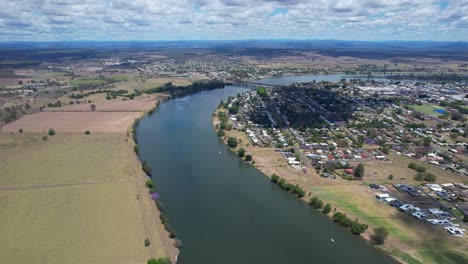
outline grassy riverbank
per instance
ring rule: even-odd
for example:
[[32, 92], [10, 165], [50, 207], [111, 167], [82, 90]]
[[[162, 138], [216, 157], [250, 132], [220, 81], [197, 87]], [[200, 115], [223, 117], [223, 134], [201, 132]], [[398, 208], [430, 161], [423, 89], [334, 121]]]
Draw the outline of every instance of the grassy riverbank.
[[[346, 213], [350, 220], [359, 219], [359, 223], [366, 223], [369, 227], [361, 236], [368, 240], [374, 228], [383, 226], [390, 232], [384, 246], [378, 247], [399, 261], [406, 263], [460, 263], [467, 260], [468, 238], [452, 237], [440, 228], [418, 221], [412, 217], [404, 214], [374, 198], [374, 193], [368, 187], [366, 182], [360, 181], [348, 181], [339, 177], [335, 180], [322, 179], [313, 168], [305, 171], [295, 169], [288, 165], [283, 157], [272, 148], [263, 148], [252, 146], [245, 133], [235, 130], [223, 130], [225, 134], [220, 136], [226, 144], [229, 137], [235, 137], [238, 143], [236, 148], [231, 148], [235, 153], [241, 148], [246, 149], [246, 154], [252, 155], [253, 160], [252, 164], [265, 175], [269, 178], [273, 173], [278, 175], [292, 185], [298, 185], [305, 191], [305, 195], [302, 199], [307, 203], [312, 196], [317, 196], [325, 203], [330, 203], [333, 209], [328, 215], [332, 216], [334, 211]], [[387, 166], [396, 166], [407, 167], [408, 160], [399, 160], [399, 164], [387, 164]], [[384, 179], [380, 180], [370, 176], [367, 179], [380, 184], [387, 180], [388, 173]], [[212, 119], [215, 129], [220, 122], [216, 111]], [[369, 172], [373, 172], [376, 168], [372, 166]], [[377, 166], [385, 166], [381, 164]]]

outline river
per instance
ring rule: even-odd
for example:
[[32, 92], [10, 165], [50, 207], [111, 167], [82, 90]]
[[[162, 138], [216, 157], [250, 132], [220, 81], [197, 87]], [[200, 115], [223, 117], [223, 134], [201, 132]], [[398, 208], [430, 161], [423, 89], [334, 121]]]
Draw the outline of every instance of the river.
[[240, 161], [223, 143], [216, 135], [212, 127], [211, 115], [221, 99], [247, 90], [243, 88], [230, 86], [223, 89], [207, 91], [163, 103], [156, 112], [141, 120], [137, 128], [140, 159], [148, 161], [152, 168], [154, 180], [166, 208], [164, 212], [175, 229], [178, 238], [182, 240], [183, 244], [178, 263], [198, 264], [279, 263], [283, 264], [310, 263], [395, 263], [392, 259], [368, 245], [361, 237], [353, 235], [347, 230], [337, 225], [319, 211], [313, 209], [296, 197], [281, 190], [252, 166]]

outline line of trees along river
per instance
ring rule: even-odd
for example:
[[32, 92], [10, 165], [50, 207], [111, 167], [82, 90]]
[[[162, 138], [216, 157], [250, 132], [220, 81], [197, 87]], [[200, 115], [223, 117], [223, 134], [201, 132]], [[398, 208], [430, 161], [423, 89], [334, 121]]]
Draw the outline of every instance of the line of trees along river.
[[216, 135], [211, 125], [211, 114], [221, 100], [247, 89], [229, 86], [223, 89], [205, 91], [189, 96], [168, 101], [160, 105], [159, 110], [140, 121], [137, 128], [137, 135], [140, 157], [151, 165], [153, 178], [161, 198], [165, 205], [165, 213], [183, 244], [178, 263], [237, 263], [377, 263], [381, 264], [394, 263], [392, 259], [371, 247], [364, 240], [335, 224], [328, 218], [295, 197], [283, 191], [253, 167], [239, 160], [235, 154], [230, 152]]

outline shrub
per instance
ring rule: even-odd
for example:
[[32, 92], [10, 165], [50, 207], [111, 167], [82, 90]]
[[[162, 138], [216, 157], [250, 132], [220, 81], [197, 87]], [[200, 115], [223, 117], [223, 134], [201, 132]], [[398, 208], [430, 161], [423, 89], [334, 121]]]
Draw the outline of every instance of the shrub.
[[[245, 161], [252, 161], [252, 155], [249, 154], [245, 156]], [[251, 162], [254, 163], [255, 163], [255, 161]]]
[[134, 147], [134, 152], [137, 153], [138, 153], [139, 148], [138, 144], [135, 144]]
[[276, 184], [276, 182], [277, 184], [280, 178], [278, 175], [274, 174], [271, 176], [271, 181]]
[[48, 130], [48, 134], [51, 136], [55, 135], [55, 130], [51, 128]]
[[338, 222], [338, 223], [342, 221], [345, 217], [346, 219], [346, 215], [340, 212], [337, 212], [333, 214], [333, 221]]
[[331, 206], [328, 202], [324, 207], [322, 211], [323, 214], [327, 214], [330, 213], [331, 209]]
[[143, 161], [142, 164], [142, 170], [149, 176], [151, 176], [151, 168], [149, 164], [145, 161]]
[[87, 129], [85, 132], [85, 135], [89, 135], [90, 133], [89, 129], [88, 131]]
[[237, 143], [237, 139], [233, 137], [229, 137], [227, 142], [229, 147], [233, 148], [237, 147], [238, 141]]
[[152, 258], [147, 261], [147, 264], [170, 264], [172, 263], [169, 258], [160, 258], [156, 259]]
[[389, 233], [387, 229], [386, 228], [382, 226], [383, 227], [374, 228], [374, 235], [373, 233], [370, 237], [373, 244], [378, 245], [383, 245]]
[[394, 177], [391, 173], [388, 177], [389, 180], [393, 180]]
[[43, 136], [42, 139], [44, 141], [45, 141], [49, 138], [47, 136]]
[[19, 133], [23, 133], [23, 129], [21, 127], [18, 131]]
[[155, 185], [152, 179], [148, 179], [145, 183], [145, 185], [147, 188], [151, 188], [150, 189], [155, 187]]
[[414, 163], [409, 163], [408, 168], [415, 170], [417, 169], [418, 165], [417, 165]]
[[367, 229], [367, 225], [358, 223], [357, 219], [356, 221], [351, 222], [351, 233], [356, 235], [360, 235], [362, 233]]
[[424, 172], [422, 173], [426, 172], [426, 168], [421, 166], [418, 166], [416, 169], [417, 172]]
[[151, 244], [149, 239], [147, 237], [144, 241], [145, 248], [146, 247], [147, 247]]
[[218, 132], [218, 137], [224, 137], [225, 136], [225, 132], [224, 129], [219, 129]]
[[240, 158], [243, 158], [245, 155], [245, 151], [246, 153], [245, 149], [241, 148], [240, 148], [237, 153]]

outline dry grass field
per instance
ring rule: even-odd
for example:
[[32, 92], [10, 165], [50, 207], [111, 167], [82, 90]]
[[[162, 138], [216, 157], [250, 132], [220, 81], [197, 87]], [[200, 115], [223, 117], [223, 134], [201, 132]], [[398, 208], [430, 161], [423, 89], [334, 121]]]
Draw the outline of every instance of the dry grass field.
[[125, 100], [120, 99], [106, 100], [104, 95], [100, 94], [98, 99], [96, 94], [95, 97], [88, 99], [93, 101], [90, 103], [86, 103], [76, 104], [63, 106], [59, 108], [49, 107], [44, 109], [43, 111], [52, 112], [66, 112], [71, 111], [90, 112], [91, 110], [90, 105], [93, 104], [96, 106], [95, 112], [108, 111], [123, 111], [130, 112], [141, 111], [139, 112], [147, 111], [154, 107], [157, 101], [168, 96], [164, 94], [160, 95], [160, 94], [148, 96], [141, 96], [136, 98], [132, 100]]
[[[173, 255], [169, 240], [159, 221], [157, 209], [151, 204], [143, 183], [145, 179], [142, 175], [138, 164], [124, 133], [82, 134], [58, 134], [43, 142], [41, 134], [28, 133], [14, 134], [0, 133], [0, 175], [0, 246], [2, 250], [0, 254], [0, 263], [22, 263], [32, 260], [41, 263], [144, 263], [151, 257]], [[144, 247], [144, 238], [151, 238], [151, 247]]]
[[27, 115], [11, 123], [7, 124], [2, 128], [2, 132], [17, 132], [20, 128], [27, 132], [47, 132], [51, 127], [57, 132], [78, 132], [82, 133], [87, 130], [94, 132], [122, 132], [126, 131], [133, 121], [142, 114], [139, 112], [42, 112], [35, 114]]

